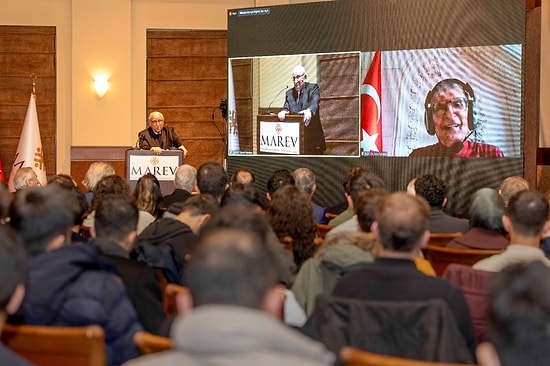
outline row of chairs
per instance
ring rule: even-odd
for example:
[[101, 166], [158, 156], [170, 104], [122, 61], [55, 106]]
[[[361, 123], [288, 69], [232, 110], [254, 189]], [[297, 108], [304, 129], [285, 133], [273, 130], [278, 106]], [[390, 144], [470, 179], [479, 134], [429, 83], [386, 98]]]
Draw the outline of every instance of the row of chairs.
[[[106, 366], [104, 338], [104, 332], [100, 326], [94, 325], [83, 327], [56, 327], [46, 326], [14, 325], [6, 324], [2, 334], [2, 341], [15, 352], [39, 366], [58, 366], [62, 365], [81, 366]], [[350, 347], [344, 347], [340, 353], [340, 358], [346, 366], [458, 366], [453, 364], [429, 362], [405, 359], [361, 351]], [[142, 354], [148, 354], [171, 349], [172, 345], [171, 339], [154, 335], [147, 332], [138, 332], [134, 339]]]

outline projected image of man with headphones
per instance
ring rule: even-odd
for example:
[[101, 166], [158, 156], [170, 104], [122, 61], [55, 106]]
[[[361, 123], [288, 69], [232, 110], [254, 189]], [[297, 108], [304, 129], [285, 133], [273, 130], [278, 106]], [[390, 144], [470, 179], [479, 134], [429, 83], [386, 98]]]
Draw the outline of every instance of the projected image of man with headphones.
[[[462, 157], [504, 157], [502, 151], [496, 146], [479, 142], [476, 138], [475, 107], [475, 94], [470, 85], [457, 79], [452, 78], [439, 81], [427, 94], [424, 105], [425, 109], [425, 114], [424, 118], [427, 132], [431, 135], [435, 134], [439, 142], [435, 144], [415, 149], [411, 152], [410, 157], [437, 157], [441, 156]], [[473, 141], [468, 140], [473, 133]]]

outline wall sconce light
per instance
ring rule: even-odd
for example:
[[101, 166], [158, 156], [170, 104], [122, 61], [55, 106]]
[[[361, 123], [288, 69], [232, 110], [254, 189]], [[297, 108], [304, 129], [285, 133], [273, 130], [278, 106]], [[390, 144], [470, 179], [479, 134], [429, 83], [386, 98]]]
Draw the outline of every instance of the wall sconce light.
[[109, 86], [109, 82], [106, 76], [99, 76], [99, 75], [95, 77], [94, 81], [94, 85], [96, 93], [99, 98], [103, 98], [107, 91]]

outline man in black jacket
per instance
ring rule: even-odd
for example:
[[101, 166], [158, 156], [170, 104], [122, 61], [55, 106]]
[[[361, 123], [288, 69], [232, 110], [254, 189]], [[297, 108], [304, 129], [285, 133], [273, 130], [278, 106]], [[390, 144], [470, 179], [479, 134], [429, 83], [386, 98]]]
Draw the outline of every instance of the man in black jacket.
[[129, 253], [134, 247], [137, 235], [138, 209], [129, 196], [117, 195], [118, 196], [107, 197], [97, 205], [95, 217], [95, 226], [91, 228], [93, 239], [92, 244], [96, 246], [99, 251], [101, 257], [112, 264], [119, 274], [126, 288], [128, 295], [134, 306], [139, 319], [144, 327], [148, 332], [168, 336], [160, 330], [166, 318], [162, 302], [162, 292], [159, 281], [153, 268], [144, 263], [130, 260]]

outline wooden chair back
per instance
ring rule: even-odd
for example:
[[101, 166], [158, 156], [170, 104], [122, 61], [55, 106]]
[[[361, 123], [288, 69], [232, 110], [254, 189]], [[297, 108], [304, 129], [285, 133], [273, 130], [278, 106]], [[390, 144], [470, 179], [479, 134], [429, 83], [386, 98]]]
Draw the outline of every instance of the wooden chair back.
[[467, 366], [467, 364], [456, 364], [432, 362], [408, 359], [389, 356], [363, 351], [350, 347], [343, 347], [340, 352], [340, 359], [345, 366]]
[[163, 296], [163, 303], [165, 314], [168, 316], [176, 315], [177, 313], [176, 297], [179, 293], [188, 291], [190, 290], [186, 287], [174, 284], [167, 284], [164, 289]]
[[456, 263], [471, 266], [482, 259], [502, 252], [502, 250], [482, 249], [461, 249], [444, 247], [428, 244], [426, 248], [423, 251], [425, 258], [429, 260], [437, 275], [441, 276], [450, 263]]
[[436, 246], [440, 246], [444, 247], [450, 242], [456, 238], [462, 235], [462, 233], [458, 232], [454, 233], [432, 233], [430, 234], [430, 238], [428, 244]]
[[78, 327], [41, 326], [27, 325], [17, 325], [5, 324], [1, 336], [2, 342], [14, 352], [37, 365], [44, 366], [60, 366], [64, 365], [79, 366], [106, 366], [106, 359], [104, 333], [103, 329], [97, 325]]
[[172, 342], [170, 338], [155, 335], [145, 331], [139, 331], [134, 336], [134, 342], [140, 351], [141, 354], [144, 355], [163, 351], [168, 350], [172, 348]]
[[317, 228], [319, 235], [319, 237], [325, 239], [326, 233], [331, 230], [334, 226], [323, 224], [316, 223]]

